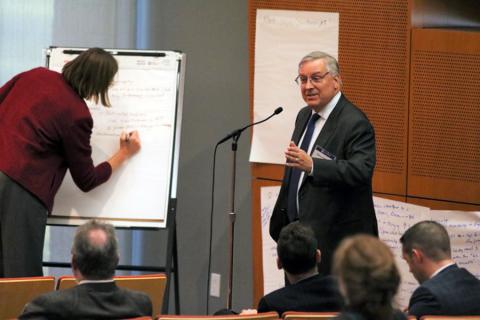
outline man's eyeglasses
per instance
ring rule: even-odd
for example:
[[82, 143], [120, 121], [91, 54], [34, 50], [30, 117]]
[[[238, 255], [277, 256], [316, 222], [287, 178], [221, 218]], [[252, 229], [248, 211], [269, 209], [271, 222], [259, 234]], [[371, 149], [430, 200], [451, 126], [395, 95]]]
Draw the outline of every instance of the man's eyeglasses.
[[321, 83], [324, 78], [329, 74], [329, 71], [328, 71], [322, 75], [318, 74], [319, 73], [314, 74], [309, 77], [300, 75], [297, 76], [294, 81], [299, 85], [304, 85], [310, 80], [312, 84], [317, 84]]

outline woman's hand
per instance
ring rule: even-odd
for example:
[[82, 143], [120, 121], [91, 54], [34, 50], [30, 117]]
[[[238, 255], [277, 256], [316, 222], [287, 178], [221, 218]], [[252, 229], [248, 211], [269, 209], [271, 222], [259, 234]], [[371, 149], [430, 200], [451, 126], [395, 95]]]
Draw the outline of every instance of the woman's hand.
[[135, 154], [140, 150], [141, 146], [140, 138], [137, 130], [135, 130], [128, 133], [124, 132], [121, 133], [120, 138], [120, 149], [124, 151], [129, 157]]

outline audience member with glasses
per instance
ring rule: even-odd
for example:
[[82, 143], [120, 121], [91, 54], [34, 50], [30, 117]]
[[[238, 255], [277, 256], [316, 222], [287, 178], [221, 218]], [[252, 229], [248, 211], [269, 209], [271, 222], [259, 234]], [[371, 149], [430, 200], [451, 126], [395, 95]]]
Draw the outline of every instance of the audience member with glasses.
[[270, 221], [270, 234], [276, 242], [282, 227], [297, 220], [313, 228], [322, 254], [319, 270], [320, 274], [330, 274], [330, 267], [334, 251], [339, 242], [347, 236], [357, 233], [365, 233], [378, 236], [377, 223], [373, 206], [371, 182], [375, 163], [375, 141], [374, 130], [366, 115], [341, 93], [342, 83], [338, 63], [335, 58], [323, 52], [314, 51], [302, 58], [298, 67], [299, 74], [294, 81], [299, 85], [302, 96], [307, 105], [299, 111], [291, 141], [285, 152], [286, 164], [282, 187]]

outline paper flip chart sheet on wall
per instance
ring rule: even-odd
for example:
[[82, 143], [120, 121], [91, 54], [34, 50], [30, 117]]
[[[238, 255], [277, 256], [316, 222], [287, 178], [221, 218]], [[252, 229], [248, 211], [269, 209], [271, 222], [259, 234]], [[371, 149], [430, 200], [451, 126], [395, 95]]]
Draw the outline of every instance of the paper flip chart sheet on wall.
[[386, 242], [395, 254], [397, 265], [399, 267], [402, 279], [401, 285], [396, 300], [400, 308], [407, 307], [410, 296], [418, 285], [418, 283], [411, 274], [408, 266], [402, 258], [400, 238], [403, 233], [407, 228], [416, 223], [425, 220], [432, 220], [440, 223], [447, 229], [451, 241], [452, 257], [460, 267], [464, 267], [475, 275], [480, 278], [480, 212], [446, 211], [432, 210], [426, 207], [416, 206], [411, 204], [374, 197], [375, 208], [379, 225], [380, 238]]
[[276, 263], [277, 253], [276, 248], [278, 247], [269, 234], [269, 230], [270, 218], [272, 214], [276, 199], [277, 199], [280, 187], [261, 187], [261, 215], [262, 237], [262, 250], [263, 264], [264, 294], [267, 294], [284, 286], [285, 284], [283, 270], [279, 270]]
[[[120, 133], [138, 129], [142, 146], [140, 152], [130, 159], [104, 184], [87, 193], [82, 193], [74, 184], [68, 173], [56, 197], [53, 213], [48, 223], [76, 224], [81, 223], [84, 219], [97, 217], [108, 220], [116, 226], [165, 227], [169, 200], [174, 195], [176, 187], [176, 168], [181, 116], [181, 97], [183, 85], [183, 54], [170, 51], [155, 51], [111, 50], [119, 65], [119, 70], [108, 93], [113, 107], [108, 108], [88, 102], [88, 106], [94, 120], [94, 126], [91, 138], [92, 154], [95, 164], [107, 160], [118, 150]], [[60, 72], [64, 64], [77, 56], [79, 51], [62, 48], [52, 48], [49, 57], [49, 68]]]
[[340, 13], [258, 9], [256, 19], [254, 77], [254, 95], [253, 102], [254, 122], [268, 117], [277, 107], [282, 106], [284, 111], [273, 119], [254, 127], [250, 157], [250, 162], [271, 163], [285, 163], [284, 151], [288, 144], [293, 130], [296, 116], [301, 107], [306, 105], [301, 96], [300, 89], [294, 81], [298, 74], [298, 63], [304, 55], [313, 51], [323, 51], [337, 58], [338, 54], [339, 28], [339, 14]]
[[401, 275], [401, 283], [395, 301], [398, 307], [402, 309], [408, 306], [408, 302], [412, 292], [418, 285], [417, 281], [409, 271], [409, 267], [402, 258], [401, 244], [399, 239], [407, 229], [419, 221], [430, 220], [430, 209], [427, 207], [418, 206], [410, 204], [386, 199], [378, 197], [374, 197], [374, 203], [377, 219], [379, 231], [379, 236], [391, 249], [395, 256], [396, 263]]
[[[467, 269], [480, 279], [480, 212], [447, 211], [431, 210], [430, 208], [377, 197], [373, 197], [379, 230], [379, 236], [391, 249], [394, 254], [401, 276], [401, 284], [395, 300], [396, 306], [403, 310], [407, 306], [411, 295], [418, 285], [418, 283], [409, 271], [409, 267], [402, 258], [400, 237], [408, 228], [418, 222], [425, 220], [437, 221], [447, 228], [451, 241], [452, 256], [459, 266]], [[262, 228], [263, 250], [264, 289], [265, 294], [283, 285], [284, 278], [283, 273], [273, 272], [276, 267], [276, 245], [268, 234], [269, 226], [269, 221], [280, 187], [262, 187], [261, 192]]]

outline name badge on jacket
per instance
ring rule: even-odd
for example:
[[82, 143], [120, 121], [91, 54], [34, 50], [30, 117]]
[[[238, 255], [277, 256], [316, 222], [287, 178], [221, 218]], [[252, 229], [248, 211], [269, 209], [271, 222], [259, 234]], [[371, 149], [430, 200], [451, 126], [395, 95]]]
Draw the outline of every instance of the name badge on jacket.
[[322, 147], [318, 146], [315, 146], [315, 150], [313, 151], [312, 156], [314, 158], [328, 160], [335, 160], [336, 158], [336, 156]]

